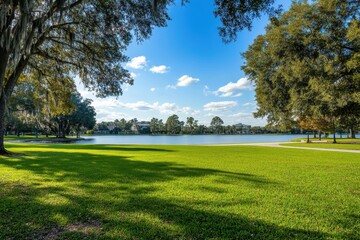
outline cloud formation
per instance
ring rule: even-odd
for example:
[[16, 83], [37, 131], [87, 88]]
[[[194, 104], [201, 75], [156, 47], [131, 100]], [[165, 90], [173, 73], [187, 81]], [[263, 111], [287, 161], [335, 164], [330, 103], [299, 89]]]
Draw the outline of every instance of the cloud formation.
[[154, 88], [150, 88], [150, 91], [153, 92], [157, 89], [153, 87]]
[[134, 80], [137, 76], [137, 74], [136, 74], [132, 72], [131, 71], [130, 75]]
[[267, 123], [266, 118], [255, 118], [253, 115], [254, 112], [237, 112], [239, 113], [232, 114], [227, 116], [227, 121], [231, 124], [241, 123], [253, 126], [265, 126]]
[[236, 82], [230, 82], [227, 84], [221, 87], [217, 90], [213, 92], [215, 95], [223, 97], [238, 97], [242, 95], [241, 90], [251, 90], [252, 88], [252, 83], [246, 78], [241, 78]]
[[247, 102], [242, 105], [244, 106], [256, 106], [256, 102]]
[[179, 114], [181, 113], [190, 115], [195, 115], [201, 112], [190, 107], [180, 107], [174, 103], [164, 102], [166, 103], [161, 103], [157, 102], [151, 103], [143, 101], [132, 102], [126, 103], [121, 102], [115, 99], [96, 99], [92, 104], [96, 109], [98, 113], [102, 113], [101, 117], [106, 113], [111, 116], [115, 115], [110, 113], [115, 113], [118, 109], [123, 108], [129, 109], [135, 111], [157, 111], [163, 114]]
[[210, 102], [204, 105], [204, 111], [212, 112], [225, 111], [229, 110], [234, 107], [237, 106], [237, 102], [233, 101], [222, 101], [220, 102]]
[[200, 81], [200, 79], [191, 77], [192, 76], [184, 75], [183, 76], [179, 78], [176, 86], [183, 87], [189, 86], [199, 81]]
[[128, 68], [137, 69], [142, 69], [146, 66], [147, 62], [146, 57], [144, 56], [140, 56], [132, 58], [130, 62], [126, 63], [126, 67]]
[[174, 85], [168, 85], [167, 84], [166, 89], [174, 89], [172, 90], [176, 89], [176, 86]]
[[169, 69], [170, 68], [164, 65], [159, 65], [161, 66], [154, 66], [151, 68], [150, 69], [151, 72], [161, 74], [167, 73]]

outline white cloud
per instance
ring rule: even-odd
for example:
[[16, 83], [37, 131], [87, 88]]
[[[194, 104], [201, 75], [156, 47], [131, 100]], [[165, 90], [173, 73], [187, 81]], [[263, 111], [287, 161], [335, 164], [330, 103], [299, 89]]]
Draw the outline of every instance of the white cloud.
[[94, 93], [91, 92], [85, 89], [78, 88], [78, 91], [83, 98], [88, 98], [93, 99], [95, 97]]
[[[189, 107], [180, 107], [173, 103], [166, 102], [161, 104], [158, 102], [150, 103], [143, 101], [133, 102], [127, 103], [123, 103], [113, 99], [106, 100], [98, 101], [97, 101], [94, 106], [95, 108], [100, 107], [96, 109], [104, 109], [103, 105], [104, 106], [106, 106], [106, 109], [113, 109], [114, 112], [115, 108], [126, 108], [135, 111], [157, 111], [164, 114], [173, 114], [180, 113], [196, 115], [200, 112]], [[112, 111], [108, 110], [106, 111], [110, 112]]]
[[176, 89], [176, 86], [174, 85], [168, 85], [167, 84], [166, 89]]
[[233, 114], [228, 116], [227, 120], [229, 121], [229, 124], [235, 124], [240, 123], [247, 124], [253, 126], [265, 126], [267, 123], [266, 119], [259, 118], [255, 118], [253, 115], [253, 112], [239, 112], [235, 114]]
[[206, 97], [207, 96], [210, 94], [214, 94], [214, 92], [210, 91], [209, 87], [206, 85], [205, 85], [203, 89], [203, 93]]
[[126, 64], [127, 69], [128, 68], [137, 69], [143, 69], [146, 65], [147, 64], [146, 57], [144, 56], [137, 56], [139, 57], [135, 57], [131, 59], [131, 61]]
[[187, 107], [180, 107], [178, 106], [174, 103], [164, 103], [160, 105], [158, 105], [158, 110], [160, 113], [167, 114], [177, 114], [181, 113], [189, 115], [196, 115], [200, 113], [200, 111], [196, 110], [191, 109], [193, 108]]
[[229, 115], [229, 117], [244, 118], [248, 118], [253, 116], [252, 113], [242, 112], [240, 112], [235, 114]]
[[97, 114], [96, 116], [97, 122], [99, 122], [106, 121], [104, 122], [110, 121], [114, 121], [115, 119], [119, 119], [119, 120], [123, 118], [126, 119], [133, 119], [133, 117], [125, 113], [119, 112], [114, 112], [113, 110], [101, 109], [102, 110], [97, 110]]
[[210, 102], [204, 105], [204, 111], [216, 112], [219, 111], [226, 111], [236, 106], [237, 106], [237, 102], [233, 101], [223, 101], [221, 102]]
[[142, 101], [137, 101], [139, 102], [127, 103], [119, 103], [120, 106], [126, 108], [127, 108], [134, 110], [140, 110], [144, 111], [151, 110], [155, 108], [154, 104], [152, 104]]
[[154, 88], [150, 88], [150, 91], [153, 92], [157, 89], [153, 87]]
[[161, 66], [154, 66], [151, 68], [150, 69], [151, 72], [156, 73], [163, 74], [168, 72], [169, 69], [170, 68], [164, 65], [159, 65]]
[[192, 76], [184, 75], [183, 76], [179, 78], [176, 86], [183, 87], [189, 86], [199, 81], [200, 81], [200, 79], [191, 77]]
[[178, 107], [177, 107], [175, 103], [164, 103], [160, 105], [158, 105], [158, 108], [159, 112], [164, 113], [169, 113], [171, 114], [177, 112]]
[[229, 82], [229, 83], [221, 87], [216, 91], [212, 92], [216, 95], [223, 97], [238, 97], [242, 95], [243, 94], [238, 91], [245, 90], [251, 90], [252, 88], [252, 83], [246, 78], [240, 78], [237, 82], [233, 83], [234, 82]]
[[134, 79], [135, 79], [137, 75], [138, 74], [136, 74], [132, 72], [131, 71], [130, 76]]
[[108, 108], [113, 108], [118, 107], [120, 106], [120, 102], [115, 99], [108, 98], [104, 99], [98, 98], [93, 98], [92, 106], [94, 106], [95, 107], [97, 111], [101, 109]]
[[256, 103], [254, 102], [246, 102], [248, 103], [244, 103], [243, 106], [256, 106]]

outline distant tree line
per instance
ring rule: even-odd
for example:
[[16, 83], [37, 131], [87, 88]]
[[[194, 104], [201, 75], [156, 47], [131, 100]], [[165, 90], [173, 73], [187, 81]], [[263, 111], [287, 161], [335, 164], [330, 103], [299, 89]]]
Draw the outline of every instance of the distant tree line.
[[122, 119], [113, 121], [97, 123], [92, 131], [87, 132], [89, 133], [102, 134], [141, 134], [164, 135], [171, 135], [188, 134], [192, 135], [203, 134], [258, 134], [281, 133], [301, 134], [301, 128], [299, 127], [284, 131], [278, 128], [267, 126], [268, 127], [252, 126], [240, 123], [232, 125], [225, 125], [222, 119], [217, 116], [213, 117], [209, 125], [199, 124], [197, 120], [192, 117], [187, 117], [185, 121], [181, 121], [175, 113], [174, 115], [169, 116], [165, 122], [161, 119], [153, 118], [149, 121], [138, 121], [136, 118], [129, 120]]

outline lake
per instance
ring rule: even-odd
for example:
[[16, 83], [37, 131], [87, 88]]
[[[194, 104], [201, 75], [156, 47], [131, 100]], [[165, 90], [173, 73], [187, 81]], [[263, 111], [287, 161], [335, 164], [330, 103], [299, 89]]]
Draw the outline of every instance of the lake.
[[216, 144], [248, 143], [265, 142], [287, 142], [295, 138], [303, 138], [307, 136], [305, 135], [258, 135], [189, 135], [171, 136], [163, 135], [159, 136], [139, 135], [115, 135], [93, 136], [90, 137], [84, 136], [84, 138], [89, 140], [83, 141], [79, 141], [75, 144], [164, 144], [175, 145]]

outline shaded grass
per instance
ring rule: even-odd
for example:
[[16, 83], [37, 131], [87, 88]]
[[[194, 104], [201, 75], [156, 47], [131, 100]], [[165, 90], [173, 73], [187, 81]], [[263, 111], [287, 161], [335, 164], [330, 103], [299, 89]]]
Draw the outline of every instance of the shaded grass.
[[233, 238], [242, 239], [360, 239], [360, 154], [324, 152], [263, 147], [237, 146], [220, 146], [98, 145], [53, 145], [7, 144], [10, 151], [25, 154], [21, 157], [0, 157], [0, 239], [175, 239], [202, 239], [206, 238], [225, 239]]

